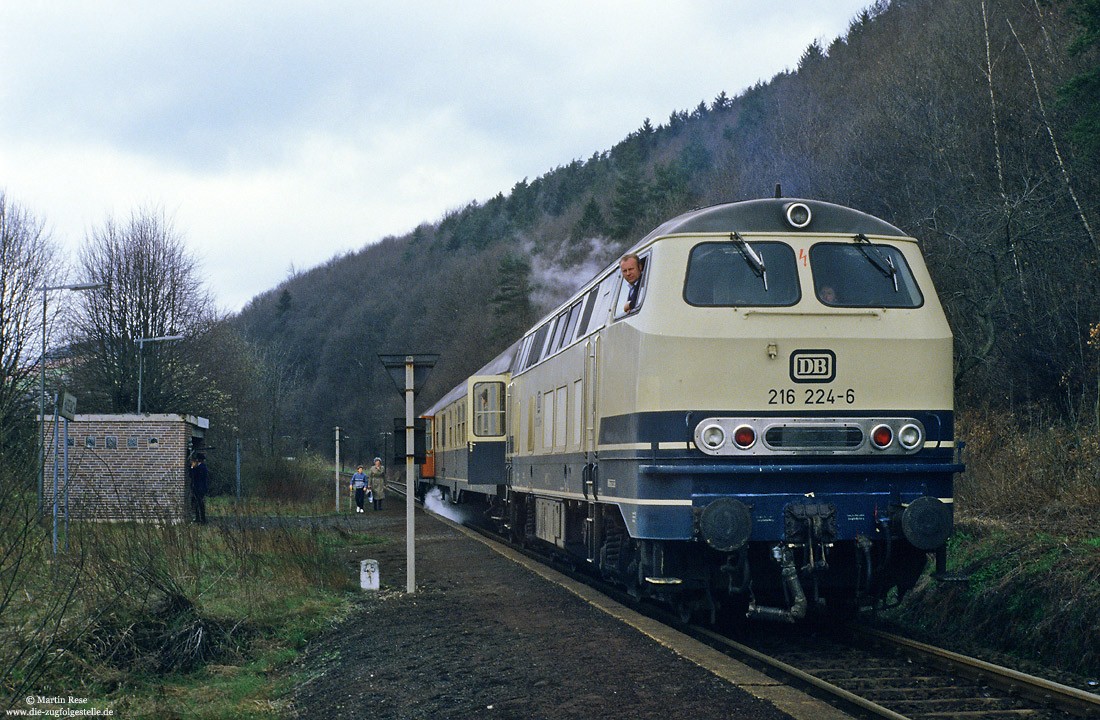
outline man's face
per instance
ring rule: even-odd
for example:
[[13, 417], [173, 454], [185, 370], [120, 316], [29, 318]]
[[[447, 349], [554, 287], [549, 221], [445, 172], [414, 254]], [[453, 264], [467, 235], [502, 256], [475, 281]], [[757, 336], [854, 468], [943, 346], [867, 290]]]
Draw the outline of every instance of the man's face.
[[631, 284], [635, 283], [639, 278], [640, 274], [640, 270], [638, 266], [638, 261], [634, 258], [628, 258], [620, 261], [620, 268], [623, 279], [627, 282]]

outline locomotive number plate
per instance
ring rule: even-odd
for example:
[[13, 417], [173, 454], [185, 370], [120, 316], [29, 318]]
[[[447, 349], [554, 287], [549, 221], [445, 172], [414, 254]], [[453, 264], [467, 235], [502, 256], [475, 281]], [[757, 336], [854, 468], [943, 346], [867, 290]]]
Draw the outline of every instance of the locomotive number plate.
[[822, 387], [804, 388], [773, 388], [768, 390], [767, 404], [772, 406], [813, 405], [853, 405], [856, 400], [856, 392], [854, 388], [842, 388]]

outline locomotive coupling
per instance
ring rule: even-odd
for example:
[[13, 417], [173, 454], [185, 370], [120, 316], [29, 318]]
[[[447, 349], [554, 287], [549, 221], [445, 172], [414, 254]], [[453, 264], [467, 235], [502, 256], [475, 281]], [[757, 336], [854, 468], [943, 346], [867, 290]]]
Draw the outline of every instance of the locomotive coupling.
[[746, 616], [750, 619], [761, 619], [793, 623], [804, 618], [808, 608], [808, 603], [790, 553], [783, 545], [779, 544], [772, 548], [772, 557], [780, 567], [784, 588], [791, 601], [791, 606], [786, 609], [779, 607], [758, 607], [754, 601], [750, 603]]

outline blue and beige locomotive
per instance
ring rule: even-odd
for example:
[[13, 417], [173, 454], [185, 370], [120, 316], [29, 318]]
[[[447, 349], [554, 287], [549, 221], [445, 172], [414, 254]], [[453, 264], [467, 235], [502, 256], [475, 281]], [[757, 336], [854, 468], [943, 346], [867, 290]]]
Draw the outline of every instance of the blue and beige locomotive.
[[852, 209], [820, 201], [777, 198], [723, 204], [686, 213], [657, 227], [630, 250], [641, 266], [640, 292], [631, 307], [618, 262], [606, 268], [501, 355], [430, 408], [435, 466], [426, 482], [439, 486], [456, 502], [480, 496], [512, 538], [549, 547], [625, 586], [634, 594], [666, 601], [686, 616], [742, 616], [794, 621], [818, 606], [853, 607], [911, 589], [933, 552], [941, 572], [953, 523], [953, 474], [960, 472], [953, 428], [952, 336], [916, 241], [889, 223]]

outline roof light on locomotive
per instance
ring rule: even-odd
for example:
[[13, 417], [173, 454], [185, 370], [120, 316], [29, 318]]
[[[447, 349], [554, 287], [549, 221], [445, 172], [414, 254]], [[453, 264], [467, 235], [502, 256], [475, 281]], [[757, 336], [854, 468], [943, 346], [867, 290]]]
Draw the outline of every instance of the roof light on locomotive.
[[809, 207], [803, 203], [795, 202], [787, 205], [785, 209], [785, 217], [788, 223], [793, 227], [797, 229], [802, 229], [808, 226], [812, 218], [812, 213]]

